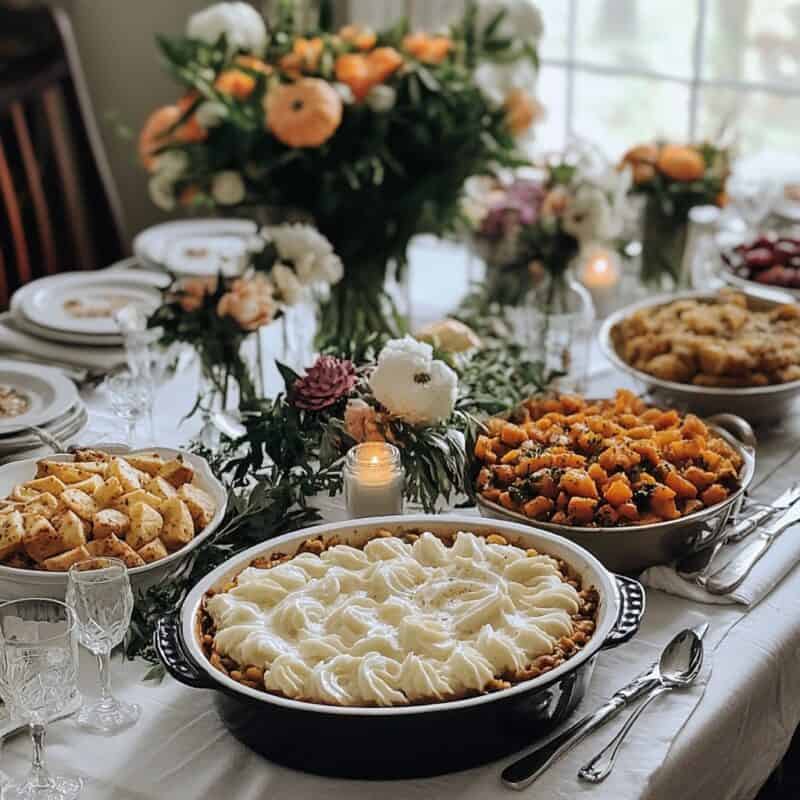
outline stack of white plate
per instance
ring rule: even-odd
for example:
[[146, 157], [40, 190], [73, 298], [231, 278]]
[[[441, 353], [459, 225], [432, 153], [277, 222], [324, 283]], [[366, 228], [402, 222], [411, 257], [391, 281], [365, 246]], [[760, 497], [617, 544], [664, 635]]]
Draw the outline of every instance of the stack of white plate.
[[[42, 446], [42, 439], [31, 429], [36, 426], [60, 441], [68, 441], [85, 427], [88, 419], [87, 412], [74, 384], [57, 369], [34, 365], [27, 362], [0, 359], [0, 460]], [[10, 415], [8, 399], [10, 394], [15, 399], [21, 413]]]
[[174, 275], [189, 276], [204, 276], [215, 275], [236, 276], [242, 272], [248, 260], [248, 247], [258, 228], [254, 221], [239, 219], [211, 219], [176, 220], [154, 226], [141, 232], [133, 241], [133, 251], [142, 264], [169, 270]]
[[92, 272], [69, 272], [46, 277], [27, 284], [14, 293], [10, 304], [15, 326], [25, 333], [38, 338], [64, 345], [97, 348], [119, 348], [124, 344], [115, 317], [115, 311], [130, 304], [138, 305], [147, 313], [154, 311], [161, 302], [161, 289], [170, 281], [167, 275], [150, 271], [129, 269], [125, 270], [104, 270]]

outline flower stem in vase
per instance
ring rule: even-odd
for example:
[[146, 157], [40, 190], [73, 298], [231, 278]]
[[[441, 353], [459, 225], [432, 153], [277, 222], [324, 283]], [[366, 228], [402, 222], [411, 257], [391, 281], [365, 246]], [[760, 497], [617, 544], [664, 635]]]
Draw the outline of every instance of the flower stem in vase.
[[[678, 285], [688, 229], [688, 210], [680, 208], [673, 208], [671, 213], [667, 213], [658, 197], [650, 197], [645, 204], [643, 225], [641, 263], [641, 279], [644, 285], [667, 289]], [[669, 286], [664, 286], [665, 280]]]

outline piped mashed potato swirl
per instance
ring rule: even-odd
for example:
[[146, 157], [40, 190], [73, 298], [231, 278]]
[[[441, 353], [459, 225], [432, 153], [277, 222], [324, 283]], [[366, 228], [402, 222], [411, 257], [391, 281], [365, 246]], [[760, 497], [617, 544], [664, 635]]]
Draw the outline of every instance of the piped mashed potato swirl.
[[451, 547], [428, 531], [411, 544], [396, 537], [374, 538], [361, 549], [337, 544], [317, 555], [306, 552], [270, 568], [248, 567], [239, 574], [235, 587], [207, 598], [206, 611], [215, 626], [214, 650], [240, 664], [264, 669], [264, 688], [291, 698], [344, 706], [391, 706], [443, 700], [486, 690], [499, 678], [521, 674], [536, 658], [553, 653], [560, 639], [573, 635], [573, 618], [582, 606], [579, 593], [563, 576], [556, 561], [548, 555], [527, 555], [523, 549], [507, 544], [497, 544], [468, 532], [458, 532]]

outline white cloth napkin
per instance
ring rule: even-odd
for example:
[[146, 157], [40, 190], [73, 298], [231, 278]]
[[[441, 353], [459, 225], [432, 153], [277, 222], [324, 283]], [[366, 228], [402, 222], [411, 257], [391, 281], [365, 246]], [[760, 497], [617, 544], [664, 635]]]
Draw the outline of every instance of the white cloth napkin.
[[[715, 595], [678, 575], [674, 564], [652, 567], [642, 573], [641, 580], [646, 586], [702, 603], [721, 604], [739, 603], [748, 606], [756, 605], [775, 587], [800, 559], [800, 523], [785, 531], [779, 536], [740, 586], [728, 595]], [[715, 557], [715, 569], [720, 568], [730, 560], [758, 534], [754, 533], [736, 545], [725, 545]]]
[[93, 347], [82, 345], [66, 345], [48, 341], [23, 332], [14, 327], [9, 314], [0, 315], [0, 353], [22, 353], [41, 360], [109, 371], [126, 362], [125, 350], [120, 347]]

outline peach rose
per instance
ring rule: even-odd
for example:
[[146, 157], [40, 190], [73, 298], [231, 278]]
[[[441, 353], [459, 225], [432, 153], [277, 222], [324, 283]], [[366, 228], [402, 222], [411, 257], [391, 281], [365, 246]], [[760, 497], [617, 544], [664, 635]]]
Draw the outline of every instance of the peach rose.
[[213, 276], [207, 277], [194, 277], [183, 280], [179, 285], [175, 298], [183, 310], [188, 313], [198, 310], [203, 304], [205, 296], [216, 292], [217, 282], [217, 278]]
[[557, 186], [548, 192], [543, 201], [541, 211], [542, 216], [547, 217], [559, 217], [563, 215], [566, 210], [569, 203], [569, 194], [563, 186]]
[[245, 331], [251, 332], [269, 323], [274, 318], [277, 307], [273, 297], [273, 286], [261, 272], [252, 276], [235, 280], [228, 291], [221, 297], [217, 306], [217, 314], [221, 317], [230, 316]]
[[346, 406], [344, 418], [345, 432], [358, 443], [372, 441], [385, 441], [378, 423], [378, 415], [374, 408], [361, 399], [351, 399]]
[[538, 100], [523, 89], [516, 88], [509, 91], [506, 97], [504, 105], [507, 123], [513, 134], [519, 136], [544, 117], [544, 108]]

